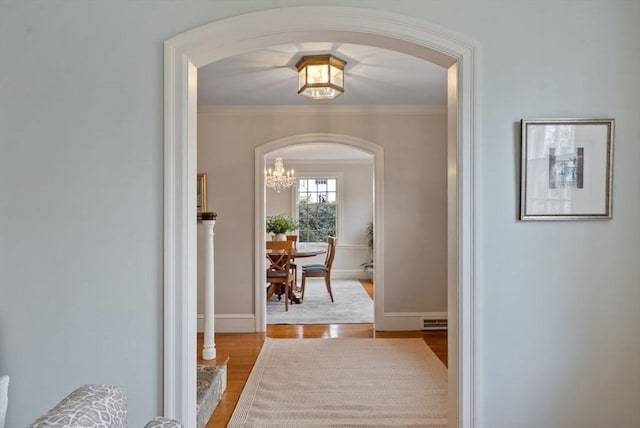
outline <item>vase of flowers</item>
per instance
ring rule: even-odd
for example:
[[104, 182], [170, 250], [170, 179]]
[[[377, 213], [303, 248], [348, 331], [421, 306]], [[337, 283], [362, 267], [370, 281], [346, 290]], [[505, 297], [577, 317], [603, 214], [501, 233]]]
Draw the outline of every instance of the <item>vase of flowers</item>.
[[296, 221], [288, 215], [282, 214], [267, 217], [266, 224], [266, 232], [274, 234], [273, 239], [275, 241], [287, 241], [286, 233], [293, 230], [297, 229], [298, 225]]

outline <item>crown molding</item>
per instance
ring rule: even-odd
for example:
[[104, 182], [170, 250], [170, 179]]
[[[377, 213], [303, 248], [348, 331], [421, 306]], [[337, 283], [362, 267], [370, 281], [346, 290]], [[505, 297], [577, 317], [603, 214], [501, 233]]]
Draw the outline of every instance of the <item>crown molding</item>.
[[392, 114], [415, 115], [440, 114], [447, 114], [447, 109], [446, 105], [206, 105], [202, 106], [198, 106], [198, 115], [205, 115], [248, 114], [276, 114], [289, 113], [306, 114], [329, 113], [377, 113]]

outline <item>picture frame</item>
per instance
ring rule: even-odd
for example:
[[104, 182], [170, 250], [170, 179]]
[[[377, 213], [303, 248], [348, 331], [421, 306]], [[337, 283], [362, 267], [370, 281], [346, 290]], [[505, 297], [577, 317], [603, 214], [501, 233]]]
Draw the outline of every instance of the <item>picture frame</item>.
[[612, 219], [613, 146], [614, 142], [614, 119], [521, 119], [521, 178], [520, 201], [520, 220], [559, 220]]
[[202, 212], [207, 212], [207, 173], [197, 173], [197, 211], [198, 219], [201, 219]]

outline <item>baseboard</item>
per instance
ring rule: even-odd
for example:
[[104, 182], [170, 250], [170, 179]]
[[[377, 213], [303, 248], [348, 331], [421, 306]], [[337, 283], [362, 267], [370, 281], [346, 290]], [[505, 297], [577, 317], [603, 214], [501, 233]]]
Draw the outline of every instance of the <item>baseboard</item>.
[[[447, 312], [411, 312], [395, 313], [384, 313], [384, 331], [417, 331], [423, 329], [423, 323], [425, 319], [447, 319]], [[244, 333], [255, 332], [255, 315], [251, 314], [218, 314], [215, 318], [215, 331], [221, 333]], [[197, 319], [197, 330], [200, 334], [204, 329], [204, 314], [198, 314]], [[353, 279], [353, 275], [348, 278]]]
[[423, 321], [426, 319], [448, 319], [448, 315], [447, 312], [415, 312], [397, 313], [384, 313], [384, 331], [414, 331], [423, 330]]
[[[256, 331], [255, 323], [256, 323], [254, 314], [219, 314], [215, 316], [215, 332], [220, 333], [250, 333]], [[197, 314], [197, 332], [200, 333], [204, 331], [204, 314]]]

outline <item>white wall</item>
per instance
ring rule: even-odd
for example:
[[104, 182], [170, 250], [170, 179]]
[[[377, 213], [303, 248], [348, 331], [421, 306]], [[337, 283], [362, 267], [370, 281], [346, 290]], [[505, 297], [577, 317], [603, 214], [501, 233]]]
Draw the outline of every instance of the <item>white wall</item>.
[[[332, 133], [365, 139], [385, 147], [385, 256], [387, 265], [385, 283], [385, 312], [446, 312], [446, 117], [445, 113], [423, 114], [396, 114], [351, 112], [291, 113], [258, 109], [252, 112], [230, 112], [203, 114], [198, 115], [198, 171], [208, 174], [208, 207], [219, 214], [216, 226], [216, 264], [215, 273], [217, 314], [253, 314], [253, 268], [246, 269], [253, 256], [254, 148], [279, 138], [312, 133]], [[335, 268], [338, 275], [341, 270], [361, 270], [358, 265], [369, 257], [364, 231], [371, 215], [356, 212], [345, 216], [346, 234], [340, 239]], [[285, 166], [300, 172], [326, 170], [325, 166], [311, 166], [285, 162]], [[282, 194], [276, 199], [290, 209], [291, 201]], [[345, 195], [345, 203], [355, 195], [348, 186]], [[366, 204], [372, 208], [371, 192]], [[353, 231], [359, 228], [361, 234], [358, 239]], [[355, 185], [363, 185], [360, 179]]]
[[[382, 8], [439, 25], [477, 40], [480, 46], [479, 160], [477, 289], [478, 425], [485, 428], [590, 427], [637, 427], [640, 419], [640, 262], [640, 196], [638, 192], [640, 151], [640, 54], [640, 3], [634, 0], [603, 0], [383, 1], [335, 0], [331, 4]], [[0, 372], [12, 375], [7, 426], [25, 426], [71, 390], [89, 381], [122, 384], [128, 393], [131, 426], [143, 426], [148, 417], [161, 412], [162, 378], [163, 41], [198, 25], [255, 9], [318, 2], [314, 0], [128, 2], [60, 0], [52, 3], [26, 0], [0, 2], [0, 270]], [[518, 194], [519, 120], [524, 117], [601, 117], [617, 119], [612, 221], [517, 222]], [[251, 211], [230, 216], [221, 211], [221, 221], [233, 223], [241, 239], [252, 240], [252, 232], [243, 230]], [[253, 310], [249, 300], [246, 306], [224, 309], [232, 312]], [[402, 203], [403, 192], [400, 186], [393, 192]], [[252, 176], [240, 185], [250, 188]]]

